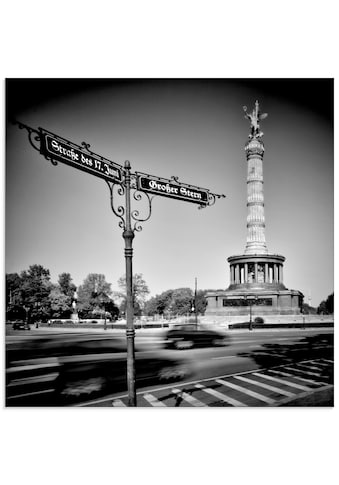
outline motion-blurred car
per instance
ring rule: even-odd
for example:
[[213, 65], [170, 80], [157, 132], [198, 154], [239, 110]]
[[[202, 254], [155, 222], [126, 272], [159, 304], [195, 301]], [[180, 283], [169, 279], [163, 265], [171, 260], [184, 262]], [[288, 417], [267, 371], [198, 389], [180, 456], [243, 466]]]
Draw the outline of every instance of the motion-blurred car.
[[[21, 343], [15, 342], [7, 345], [6, 352], [6, 406], [61, 406], [74, 404], [109, 394], [126, 390], [127, 384], [127, 364], [126, 341], [122, 339], [87, 336], [59, 337], [55, 336], [50, 338], [23, 339]], [[190, 367], [186, 360], [171, 357], [170, 352], [139, 352], [135, 351], [136, 388], [160, 382], [169, 382], [183, 379], [190, 374]]]
[[13, 322], [12, 326], [13, 330], [30, 330], [30, 325], [26, 322], [21, 320], [17, 320]]
[[201, 326], [198, 326], [194, 324], [187, 324], [183, 325], [177, 326], [166, 333], [167, 346], [180, 350], [189, 349], [196, 346], [222, 346], [230, 343], [230, 339], [227, 334], [216, 330]]

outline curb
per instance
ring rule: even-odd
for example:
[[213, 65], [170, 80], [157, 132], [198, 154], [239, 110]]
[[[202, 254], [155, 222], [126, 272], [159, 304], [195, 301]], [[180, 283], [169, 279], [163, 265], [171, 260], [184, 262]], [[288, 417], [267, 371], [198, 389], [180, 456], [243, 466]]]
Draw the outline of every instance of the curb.
[[287, 398], [280, 401], [273, 407], [280, 407], [284, 406], [291, 407], [334, 407], [334, 385], [328, 385], [319, 389], [302, 393], [295, 397], [291, 398]]

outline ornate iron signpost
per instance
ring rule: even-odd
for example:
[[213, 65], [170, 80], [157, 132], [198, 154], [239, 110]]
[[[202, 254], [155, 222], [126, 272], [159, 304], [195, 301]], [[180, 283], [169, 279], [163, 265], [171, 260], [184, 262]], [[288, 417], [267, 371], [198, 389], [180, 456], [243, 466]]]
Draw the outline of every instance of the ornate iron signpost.
[[[225, 197], [225, 195], [215, 194], [206, 189], [179, 182], [178, 177], [173, 176], [170, 180], [138, 172], [132, 174], [129, 160], [124, 162], [124, 167], [90, 151], [90, 145], [84, 142], [80, 146], [42, 128], [34, 129], [22, 123], [15, 121], [19, 128], [27, 130], [30, 144], [55, 166], [61, 162], [97, 176], [104, 179], [108, 185], [110, 192], [111, 209], [116, 216], [120, 218], [119, 226], [123, 229], [123, 236], [125, 243], [126, 293], [126, 328], [127, 350], [127, 372], [128, 406], [137, 406], [136, 397], [135, 353], [134, 344], [135, 331], [134, 327], [133, 282], [132, 260], [133, 256], [133, 241], [136, 231], [142, 231], [141, 223], [146, 221], [151, 217], [152, 201], [155, 194], [198, 204], [200, 209], [214, 204], [217, 198]], [[148, 206], [146, 215], [142, 217], [138, 210], [131, 208], [131, 191], [133, 191], [133, 199], [138, 202], [145, 196]], [[125, 197], [125, 205], [114, 206], [115, 198], [114, 191], [115, 187], [118, 195]]]

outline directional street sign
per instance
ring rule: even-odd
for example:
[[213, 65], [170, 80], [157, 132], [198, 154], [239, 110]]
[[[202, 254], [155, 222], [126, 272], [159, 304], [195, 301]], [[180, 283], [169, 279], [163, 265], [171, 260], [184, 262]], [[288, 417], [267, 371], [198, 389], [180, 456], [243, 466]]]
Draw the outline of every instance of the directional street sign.
[[137, 186], [139, 190], [157, 195], [161, 195], [163, 196], [195, 203], [204, 206], [208, 205], [209, 201], [209, 191], [198, 187], [186, 184], [180, 182], [176, 182], [176, 179], [170, 180], [136, 172], [137, 180]]
[[112, 182], [122, 182], [122, 166], [104, 158], [91, 152], [89, 153], [79, 146], [59, 136], [40, 128], [41, 144], [40, 153], [49, 159], [56, 160], [92, 174]]

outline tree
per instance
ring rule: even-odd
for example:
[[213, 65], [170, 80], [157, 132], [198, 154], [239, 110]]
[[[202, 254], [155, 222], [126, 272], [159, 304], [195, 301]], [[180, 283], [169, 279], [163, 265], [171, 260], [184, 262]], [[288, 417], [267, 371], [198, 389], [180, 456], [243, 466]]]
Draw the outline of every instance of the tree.
[[72, 299], [75, 291], [76, 291], [76, 287], [73, 282], [72, 284], [72, 279], [70, 273], [65, 273], [65, 272], [60, 274], [58, 278], [58, 282], [61, 292]]
[[320, 314], [333, 314], [334, 312], [334, 292], [327, 297], [327, 299], [321, 302], [317, 309], [317, 313]]
[[197, 311], [198, 314], [204, 314], [206, 309], [207, 303], [206, 294], [206, 290], [198, 290], [197, 293], [196, 301]]
[[[195, 300], [193, 292], [190, 288], [181, 288], [173, 290], [167, 290], [159, 295], [157, 295], [146, 302], [145, 307], [145, 313], [150, 316], [157, 314], [164, 315], [170, 317], [177, 314], [180, 315], [190, 313], [195, 305]], [[198, 290], [196, 298], [197, 314], [204, 314], [207, 303], [206, 297], [205, 297], [207, 290]]]
[[174, 314], [183, 315], [190, 313], [192, 308], [193, 294], [192, 290], [189, 288], [180, 288], [173, 291], [168, 310], [174, 313]]
[[[146, 298], [149, 293], [148, 287], [144, 279], [142, 274], [138, 273], [133, 275], [132, 289], [132, 293], [134, 312], [136, 315], [140, 315], [145, 303]], [[118, 298], [122, 299], [120, 306], [120, 311], [125, 313], [126, 307], [126, 296], [127, 292], [126, 285], [126, 276], [121, 276], [118, 281], [118, 285], [121, 291], [114, 293]]]
[[82, 285], [79, 286], [77, 291], [78, 299], [78, 311], [82, 318], [89, 316], [93, 317], [94, 313], [101, 314], [103, 315], [105, 310], [103, 306], [111, 301], [110, 296], [112, 293], [111, 284], [106, 282], [104, 274], [90, 273], [85, 279]]
[[328, 296], [326, 300], [326, 307], [330, 315], [334, 313], [334, 292]]
[[147, 315], [153, 315], [157, 314], [164, 315], [165, 312], [169, 312], [169, 308], [172, 297], [173, 290], [168, 290], [158, 295], [157, 295], [146, 302], [144, 310]]
[[6, 320], [24, 320], [26, 316], [26, 312], [22, 306], [21, 297], [21, 279], [18, 273], [11, 273], [6, 275]]
[[60, 287], [56, 286], [51, 290], [49, 297], [51, 304], [51, 309], [53, 312], [53, 317], [58, 318], [69, 318], [71, 311], [71, 303], [70, 305], [71, 298], [63, 293], [60, 288]]
[[32, 319], [40, 319], [45, 320], [50, 316], [51, 306], [49, 296], [51, 290], [53, 286], [50, 280], [50, 272], [41, 265], [34, 264], [30, 266], [28, 270], [22, 271], [20, 275], [21, 281], [20, 295], [21, 304], [27, 309], [31, 310]]
[[105, 302], [105, 309], [108, 314], [108, 317], [112, 318], [112, 320], [116, 320], [118, 318], [119, 314], [119, 309], [116, 305], [113, 300], [109, 300], [106, 304]]
[[76, 287], [72, 281], [70, 273], [63, 272], [59, 275], [58, 280], [58, 284], [51, 292], [50, 299], [51, 297], [51, 307], [54, 312], [54, 317], [61, 318], [70, 318], [72, 311], [72, 303]]
[[19, 303], [21, 286], [21, 279], [18, 273], [8, 273], [10, 274], [6, 274], [6, 307], [12, 306], [17, 304]]
[[308, 304], [303, 302], [302, 305], [302, 313], [305, 314], [311, 314], [309, 315], [315, 314], [317, 313], [317, 309], [313, 307]]

